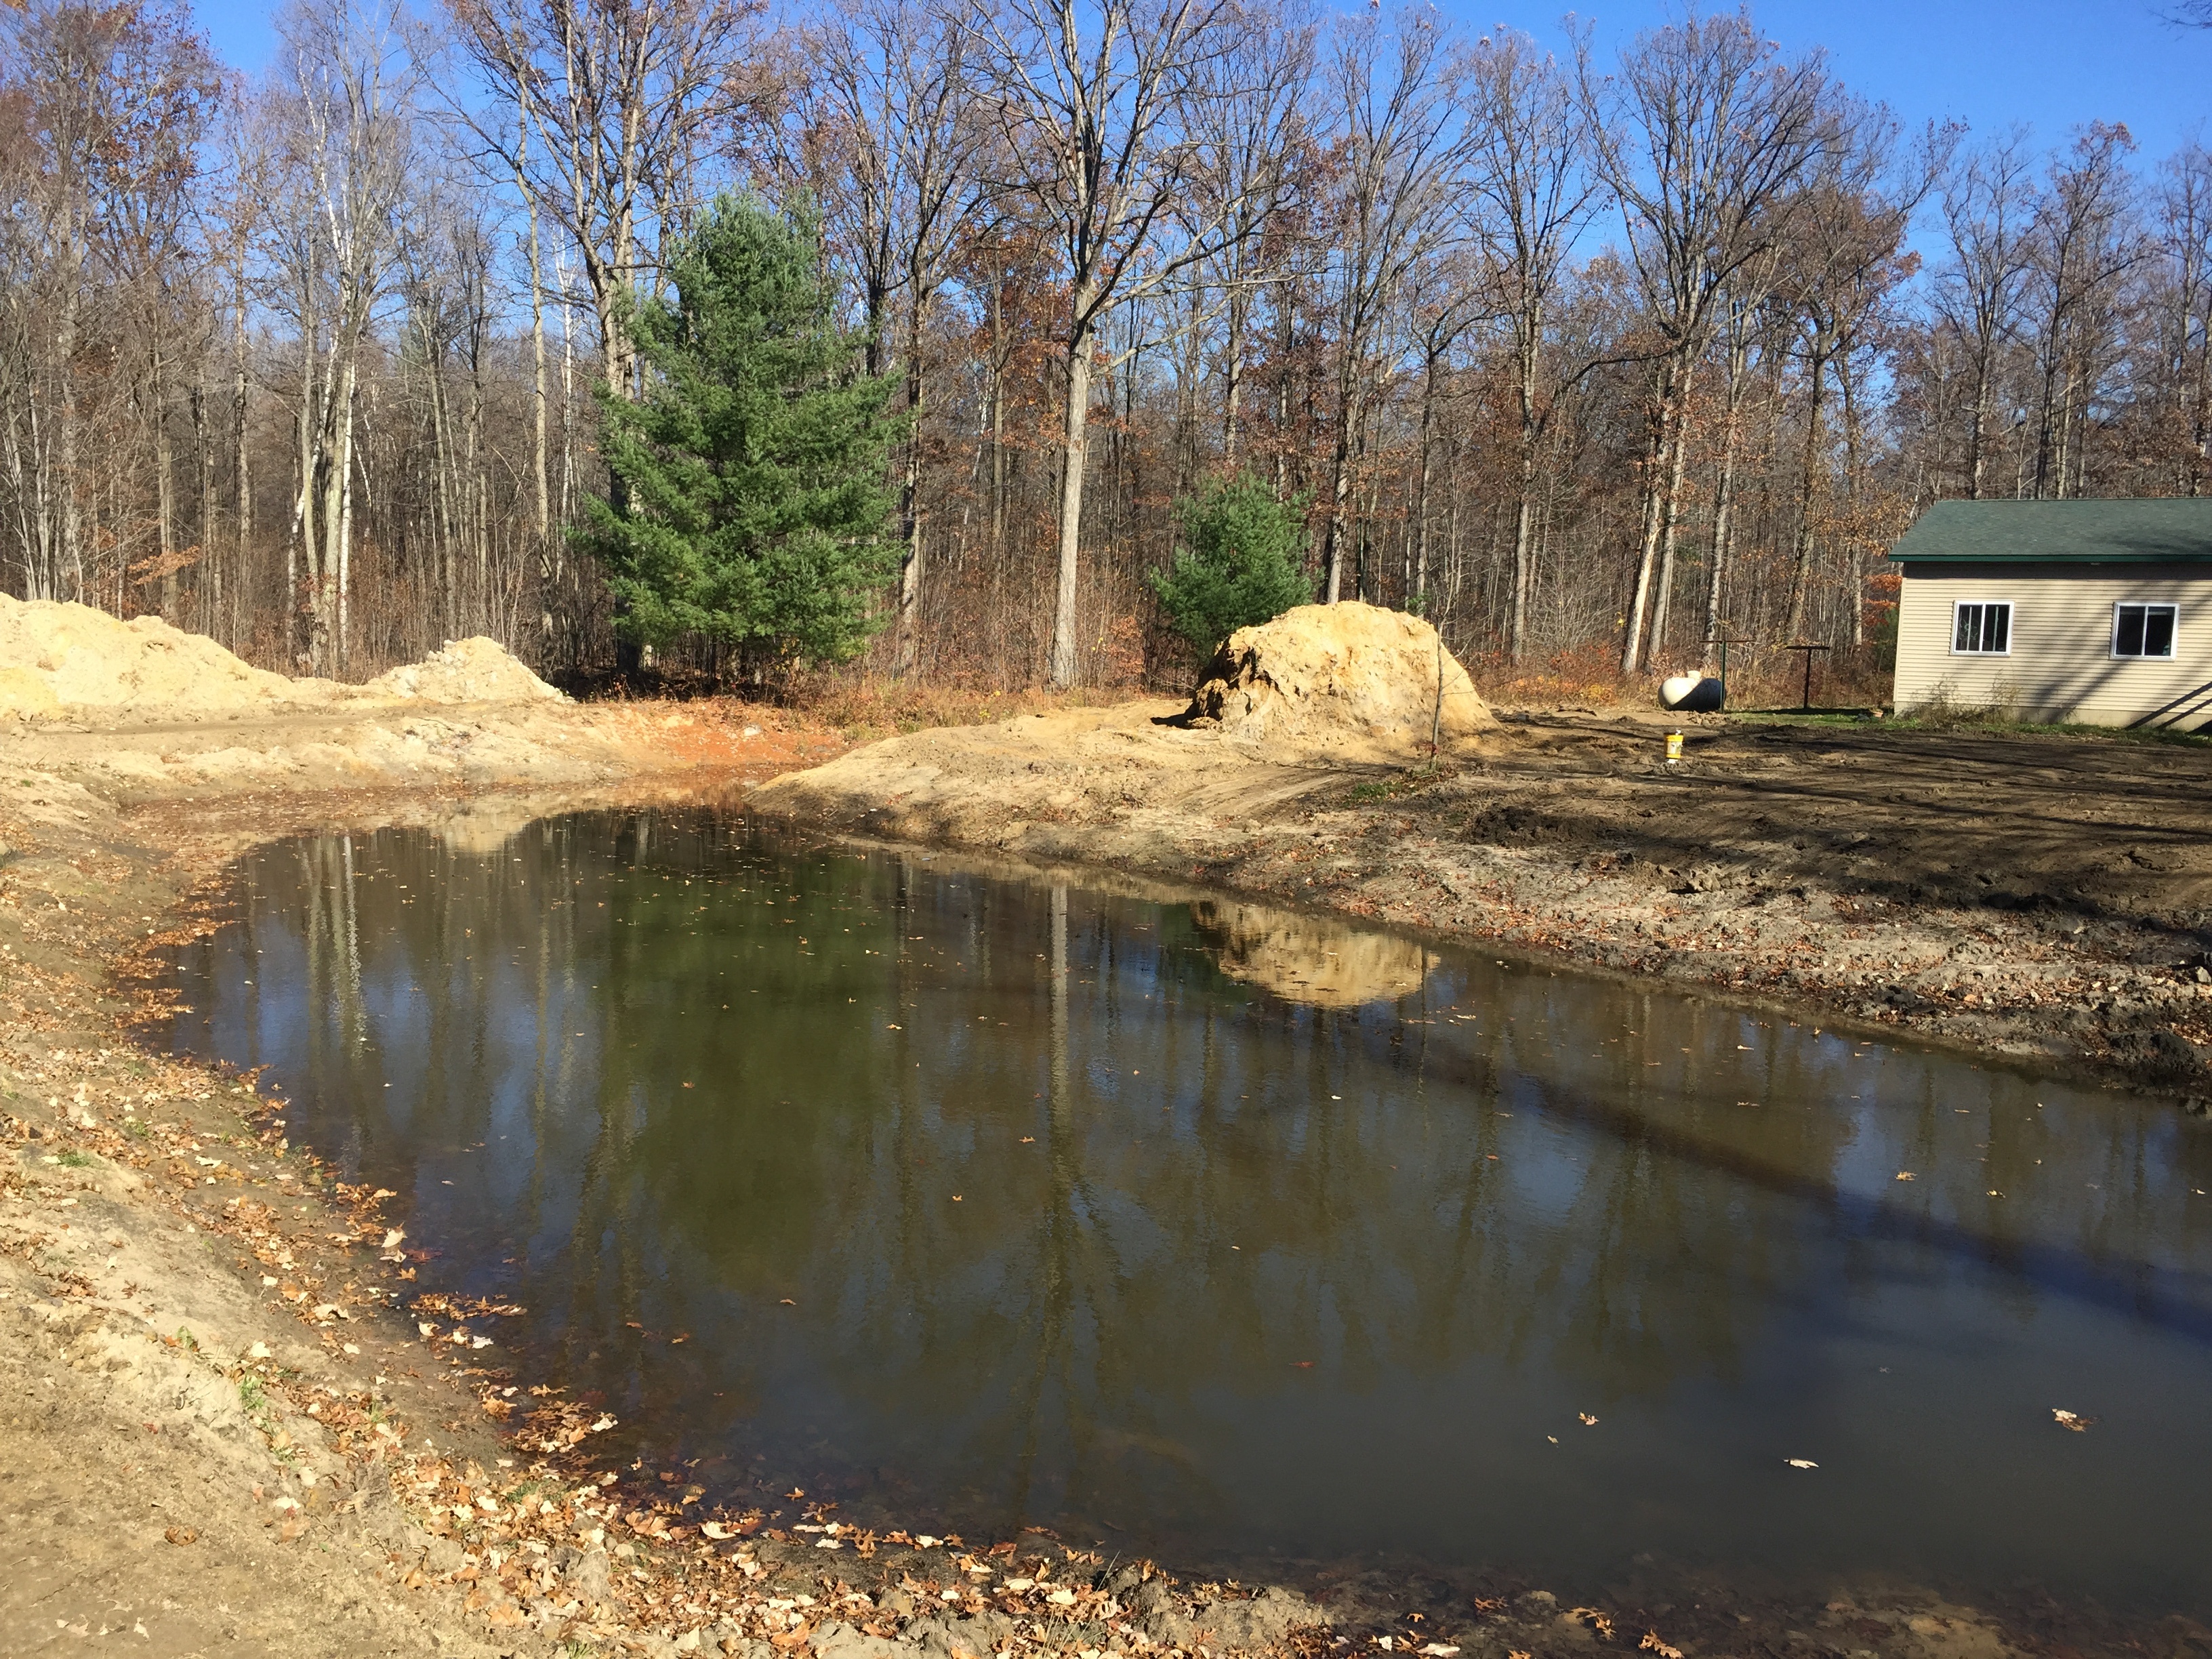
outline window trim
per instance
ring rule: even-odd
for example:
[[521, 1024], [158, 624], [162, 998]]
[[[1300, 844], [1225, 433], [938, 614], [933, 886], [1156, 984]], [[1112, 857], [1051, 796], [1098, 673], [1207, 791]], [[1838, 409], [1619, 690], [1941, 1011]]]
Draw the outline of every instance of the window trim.
[[[1951, 656], [1974, 659], [2010, 656], [2014, 635], [2015, 603], [2008, 599], [1983, 598], [1954, 599], [1952, 605], [1952, 617], [1947, 638], [1947, 649]], [[2003, 651], [1982, 651], [1962, 650], [1958, 647], [1959, 611], [1967, 605], [1990, 606], [2002, 605], [2008, 611], [2006, 635], [2007, 642]]]
[[[2111, 659], [2118, 662], [2136, 662], [2171, 663], [2179, 659], [2179, 602], [2141, 599], [2124, 599], [2113, 601], [2108, 648]], [[2147, 653], [2123, 653], [2118, 650], [2120, 611], [2126, 606], [2137, 606], [2148, 612], [2153, 610], [2166, 610], [2172, 614], [2173, 622], [2169, 638], [2169, 651], [2156, 656]]]

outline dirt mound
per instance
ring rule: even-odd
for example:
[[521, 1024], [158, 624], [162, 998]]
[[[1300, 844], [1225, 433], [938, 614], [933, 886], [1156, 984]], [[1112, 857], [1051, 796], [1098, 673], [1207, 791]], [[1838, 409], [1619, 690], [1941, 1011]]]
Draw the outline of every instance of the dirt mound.
[[50, 718], [90, 713], [159, 720], [315, 709], [368, 709], [407, 703], [519, 702], [562, 699], [562, 696], [489, 638], [451, 642], [422, 663], [396, 669], [362, 687], [319, 679], [295, 679], [252, 667], [204, 635], [182, 631], [152, 616], [125, 622], [96, 609], [72, 603], [19, 601], [0, 594], [0, 717]]
[[250, 666], [205, 636], [182, 632], [152, 617], [127, 623], [82, 605], [43, 601], [22, 602], [0, 595], [0, 713], [33, 717], [58, 715], [71, 710], [112, 711], [125, 708], [161, 708], [184, 716], [324, 700], [301, 683]]
[[544, 682], [495, 641], [477, 636], [448, 643], [420, 663], [398, 667], [368, 682], [363, 690], [374, 696], [437, 702], [563, 701], [565, 695]]
[[1444, 748], [1487, 732], [1497, 722], [1463, 669], [1443, 646], [1433, 626], [1406, 613], [1357, 602], [1298, 606], [1268, 623], [1237, 630], [1205, 669], [1184, 720], [1194, 726], [1215, 726], [1233, 740], [1265, 748], [1267, 759], [1283, 763], [1341, 761], [1401, 762], [1427, 754], [1432, 738]]

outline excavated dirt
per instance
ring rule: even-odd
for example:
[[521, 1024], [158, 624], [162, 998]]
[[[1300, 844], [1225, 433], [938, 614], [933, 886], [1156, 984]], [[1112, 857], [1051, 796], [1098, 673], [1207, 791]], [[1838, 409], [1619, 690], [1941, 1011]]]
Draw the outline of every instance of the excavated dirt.
[[1237, 629], [1205, 668], [1182, 725], [1218, 732], [1254, 758], [1280, 765], [1406, 762], [1460, 750], [1496, 726], [1492, 713], [1431, 624], [1406, 613], [1357, 602], [1298, 606], [1265, 623]]
[[1045, 863], [1100, 864], [1547, 953], [1590, 967], [1666, 977], [2069, 1067], [2191, 1100], [2212, 1091], [2212, 746], [2190, 742], [1857, 726], [1690, 722], [1685, 762], [1668, 767], [1659, 717], [1510, 710], [1474, 754], [1425, 767], [1273, 764], [1156, 702], [894, 738], [774, 781], [755, 798], [762, 809], [842, 832], [990, 851]]

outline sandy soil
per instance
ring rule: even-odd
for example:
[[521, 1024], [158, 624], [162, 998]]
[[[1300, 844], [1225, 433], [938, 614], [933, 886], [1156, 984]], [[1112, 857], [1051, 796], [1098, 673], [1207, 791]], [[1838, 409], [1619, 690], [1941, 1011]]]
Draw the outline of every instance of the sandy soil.
[[2200, 1103], [2212, 1080], [2212, 746], [2097, 738], [1700, 721], [1687, 727], [1685, 761], [1667, 766], [1660, 719], [1578, 711], [1504, 711], [1496, 734], [1461, 744], [1434, 767], [1285, 767], [1174, 720], [1182, 705], [1157, 702], [890, 738], [762, 788], [759, 807], [835, 830], [1144, 872], [1563, 957], [1581, 964], [1714, 987], [2100, 1075]]
[[[1837, 1594], [1822, 1605], [1760, 1601], [1718, 1583], [1686, 1606], [1679, 1579], [1570, 1606], [1527, 1584], [1400, 1570], [1306, 1571], [1293, 1589], [1191, 1584], [1035, 1535], [993, 1543], [844, 1531], [829, 1506], [706, 1516], [677, 1470], [602, 1468], [592, 1455], [599, 1407], [541, 1390], [500, 1343], [498, 1312], [422, 1300], [414, 1244], [285, 1139], [284, 1103], [260, 1081], [160, 1057], [132, 1036], [154, 1005], [135, 970], [147, 952], [204, 925], [193, 896], [242, 848], [289, 830], [422, 822], [467, 845], [489, 845], [537, 815], [583, 804], [715, 798], [757, 784], [758, 803], [841, 829], [1130, 870], [1781, 994], [1823, 997], [1962, 1039], [2052, 1051], [2185, 1086], [2202, 1071], [2200, 993], [2179, 958], [2202, 948], [2205, 757], [2194, 749], [1702, 728], [1683, 769], [1664, 771], [1653, 729], [1570, 715], [1517, 718], [1431, 771], [1273, 767], [1213, 733], [1152, 724], [1173, 705], [1099, 710], [901, 738], [847, 755], [838, 734], [740, 704], [595, 708], [531, 702], [243, 709], [196, 720], [79, 714], [0, 726], [0, 1653], [117, 1645], [155, 1655], [711, 1653], [827, 1659], [1407, 1649], [1439, 1659], [1547, 1659], [1642, 1649], [1667, 1659], [1987, 1659], [2067, 1649], [2212, 1657], [2212, 1633], [2178, 1620], [2146, 1633], [2038, 1604], [1966, 1609], [1912, 1588]], [[1272, 924], [1239, 959], [1263, 983], [1299, 969]]]

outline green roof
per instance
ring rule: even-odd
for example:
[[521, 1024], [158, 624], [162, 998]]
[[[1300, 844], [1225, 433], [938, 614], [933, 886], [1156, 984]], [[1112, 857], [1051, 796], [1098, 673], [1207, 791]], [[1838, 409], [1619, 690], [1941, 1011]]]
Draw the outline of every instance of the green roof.
[[2040, 501], [1944, 501], [1930, 505], [1888, 555], [1896, 561], [1977, 561], [2087, 562], [2212, 562], [2212, 498]]

